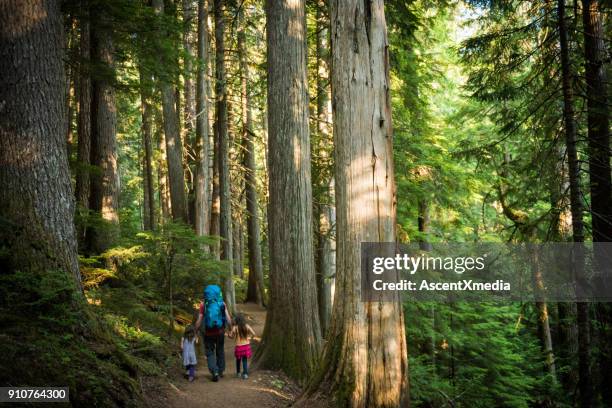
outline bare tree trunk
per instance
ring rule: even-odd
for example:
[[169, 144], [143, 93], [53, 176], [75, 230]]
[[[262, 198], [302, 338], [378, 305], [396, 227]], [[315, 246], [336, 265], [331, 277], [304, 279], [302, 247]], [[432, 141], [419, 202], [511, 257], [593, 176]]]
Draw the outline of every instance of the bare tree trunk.
[[217, 132], [219, 141], [218, 152], [219, 196], [220, 207], [219, 226], [219, 231], [221, 239], [221, 259], [228, 262], [228, 269], [225, 284], [225, 298], [229, 309], [233, 311], [235, 306], [235, 299], [233, 279], [233, 251], [232, 244], [233, 237], [232, 230], [231, 199], [229, 163], [229, 141], [227, 115], [228, 113], [226, 79], [225, 74], [225, 53], [224, 34], [225, 18], [224, 14], [225, 6], [225, 0], [214, 0], [216, 60], [216, 118]]
[[[217, 120], [215, 117], [213, 129], [213, 152], [212, 175], [211, 207], [210, 230], [210, 235], [215, 236], [220, 236], [220, 201], [219, 178], [219, 137]], [[220, 260], [220, 246], [218, 243], [213, 245], [212, 251], [216, 259]]]
[[197, 76], [196, 93], [196, 156], [195, 209], [195, 226], [196, 234], [200, 236], [209, 234], [209, 196], [208, 192], [209, 176], [208, 166], [209, 158], [209, 132], [208, 83], [206, 76], [208, 71], [208, 63], [209, 59], [208, 50], [208, 32], [207, 28], [208, 12], [208, 4], [207, 0], [198, 0], [198, 54]]
[[263, 296], [263, 266], [260, 239], [260, 228], [257, 185], [257, 176], [256, 172], [254, 134], [252, 119], [251, 101], [248, 88], [249, 74], [246, 51], [246, 21], [242, 10], [239, 17], [238, 49], [241, 78], [242, 129], [242, 141], [244, 148], [245, 183], [246, 197], [247, 237], [249, 271], [246, 302], [252, 302], [262, 305], [264, 301]]
[[[612, 258], [605, 246], [596, 243], [612, 241], [612, 180], [610, 161], [609, 112], [607, 89], [605, 32], [604, 27], [605, 14], [598, 0], [582, 0], [582, 12], [584, 31], [584, 47], [587, 105], [589, 167], [591, 202], [592, 238], [594, 245], [597, 280], [596, 285], [608, 292], [612, 275]], [[601, 394], [605, 404], [609, 406], [612, 399], [612, 380], [609, 373], [612, 368], [612, 349], [610, 345], [610, 335], [604, 327], [609, 327], [612, 316], [609, 305], [599, 302], [596, 306], [600, 329], [593, 332], [600, 338], [598, 348], [600, 354], [598, 358], [598, 372], [594, 377], [599, 377]]]
[[[93, 89], [91, 156], [90, 160], [92, 165], [97, 167], [97, 171], [90, 175], [90, 209], [100, 215], [107, 225], [94, 224], [88, 233], [89, 246], [93, 252], [100, 253], [113, 245], [118, 237], [118, 206], [119, 182], [117, 162], [116, 129], [117, 125], [115, 91], [107, 77], [94, 78]], [[114, 48], [111, 34], [107, 27], [104, 20], [109, 19], [103, 6], [97, 6], [91, 13], [97, 17], [92, 22], [92, 52], [95, 62], [106, 65], [110, 70], [114, 69]]]
[[187, 194], [189, 223], [196, 228], [196, 219], [195, 208], [196, 204], [197, 168], [197, 157], [198, 141], [196, 133], [196, 99], [197, 95], [196, 84], [197, 80], [194, 82], [194, 61], [196, 56], [194, 34], [194, 23], [197, 17], [194, 0], [182, 0], [183, 16], [183, 47], [184, 51], [182, 72], [183, 80], [184, 97], [183, 118], [184, 123], [182, 137], [184, 144], [184, 151], [185, 169], [187, 177]]
[[[603, 13], [597, 0], [582, 0], [582, 11], [584, 27], [584, 44], [588, 121], [589, 159], [589, 165], [593, 242], [612, 242], [612, 186], [610, 162], [609, 111], [607, 91], [606, 67], [605, 63], [606, 53], [604, 41]], [[603, 277], [605, 281], [608, 277]]]
[[396, 242], [396, 203], [393, 167], [391, 109], [389, 95], [389, 74], [386, 27], [383, 0], [364, 1], [344, 0], [331, 2], [332, 41], [332, 88], [334, 115], [335, 165], [337, 219], [337, 268], [336, 277], [337, 291], [329, 334], [318, 376], [306, 394], [320, 393], [334, 395], [336, 405], [350, 407], [407, 407], [407, 349], [402, 307], [398, 297], [395, 302], [362, 302], [360, 242]]
[[[81, 13], [82, 17], [79, 22], [80, 28], [80, 32], [79, 57], [80, 55], [78, 90], [78, 110], [77, 131], [78, 137], [76, 178], [75, 193], [77, 204], [77, 209], [86, 212], [89, 208], [90, 184], [90, 173], [91, 133], [92, 125], [91, 118], [92, 96], [92, 85], [89, 65], [91, 56], [90, 24], [89, 19], [89, 10], [85, 4]], [[79, 228], [78, 235], [79, 242], [85, 243], [85, 228]]]
[[144, 207], [144, 230], [156, 230], [155, 211], [155, 206], [152, 162], [153, 158], [152, 141], [153, 136], [152, 121], [152, 107], [149, 101], [150, 96], [147, 88], [149, 81], [145, 81], [142, 69], [140, 73], [141, 87], [141, 107], [142, 123], [143, 145], [144, 152], [143, 159], [143, 163]]
[[[560, 40], [560, 49], [564, 106], [563, 112], [568, 160], [570, 189], [570, 199], [572, 218], [573, 241], [580, 246], [584, 241], [584, 228], [582, 218], [583, 207], [581, 200], [579, 165], [577, 153], [576, 128], [573, 103], [572, 70], [570, 63], [567, 27], [565, 13], [565, 0], [558, 0], [558, 24]], [[589, 327], [588, 304], [583, 302], [577, 302], [578, 339], [579, 375], [578, 389], [580, 396], [580, 407], [585, 408], [590, 408], [592, 404], [592, 388], [590, 371], [589, 338]], [[578, 249], [575, 264], [575, 275], [578, 280], [582, 279], [584, 274], [584, 263], [583, 252]]]
[[234, 269], [233, 274], [241, 278], [244, 278], [243, 251], [243, 235], [242, 222], [241, 217], [234, 215], [233, 226], [233, 253], [234, 255], [233, 264]]
[[[167, 164], [166, 145], [163, 132], [161, 129], [162, 125], [160, 120], [158, 120], [158, 130], [157, 134], [158, 138], [158, 146], [160, 153], [158, 164], [158, 174], [159, 196], [162, 213], [161, 222], [162, 224], [170, 220], [171, 214], [171, 209], [170, 196], [168, 186]], [[161, 119], [161, 115], [159, 115], [159, 119]]]
[[64, 30], [59, 2], [45, 2], [29, 0], [3, 1], [0, 7], [0, 99], [3, 103], [0, 118], [0, 211], [4, 224], [0, 231], [0, 242], [7, 249], [3, 269], [45, 273], [50, 270], [61, 269], [73, 278], [77, 288], [82, 288], [77, 257], [77, 239], [73, 221], [74, 205], [66, 149], [67, 118], [65, 101]]
[[[168, 170], [168, 177], [172, 216], [175, 221], [188, 222], [184, 180], [183, 157], [183, 149], [179, 126], [179, 111], [177, 107], [177, 97], [173, 84], [167, 80], [162, 80], [160, 85], [162, 98], [164, 129]], [[160, 16], [164, 14], [164, 0], [153, 0], [153, 7], [156, 14]], [[160, 61], [162, 65], [169, 63], [168, 59], [161, 56]], [[167, 35], [161, 29], [159, 35]]]
[[305, 0], [266, 0], [268, 65], [268, 107], [269, 129], [268, 164], [270, 179], [270, 199], [268, 215], [270, 254], [270, 303], [262, 343], [258, 351], [258, 358], [268, 367], [282, 368], [289, 376], [303, 380], [313, 375], [320, 350], [321, 338], [317, 302], [313, 247], [311, 166], [310, 161], [309, 118], [306, 55]]

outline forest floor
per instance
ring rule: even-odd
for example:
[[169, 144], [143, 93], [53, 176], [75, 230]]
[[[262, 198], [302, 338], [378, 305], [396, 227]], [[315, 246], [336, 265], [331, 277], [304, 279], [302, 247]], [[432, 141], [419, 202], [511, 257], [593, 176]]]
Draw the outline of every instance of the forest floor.
[[[300, 392], [300, 388], [281, 372], [262, 370], [249, 366], [249, 377], [246, 381], [235, 377], [234, 341], [226, 336], [225, 345], [225, 353], [226, 367], [225, 376], [215, 383], [211, 381], [211, 377], [206, 367], [206, 360], [200, 343], [198, 350], [198, 364], [195, 382], [189, 383], [183, 376], [184, 372], [179, 364], [169, 372], [166, 379], [157, 381], [153, 384], [143, 384], [143, 389], [147, 405], [152, 408], [163, 407], [189, 408], [193, 407], [204, 408], [262, 407], [266, 408], [279, 407], [286, 407], [292, 404]], [[243, 313], [257, 335], [252, 344], [255, 351], [260, 341], [266, 317], [266, 310], [254, 304], [238, 304], [237, 308], [239, 312]]]

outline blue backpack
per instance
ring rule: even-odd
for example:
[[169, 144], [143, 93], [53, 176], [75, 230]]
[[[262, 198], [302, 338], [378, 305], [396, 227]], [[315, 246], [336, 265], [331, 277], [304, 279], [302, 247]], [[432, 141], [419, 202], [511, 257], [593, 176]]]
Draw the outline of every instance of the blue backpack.
[[222, 296], [221, 288], [217, 285], [207, 285], [204, 290], [204, 300], [205, 304], [204, 321], [205, 329], [219, 329], [225, 327], [225, 307]]

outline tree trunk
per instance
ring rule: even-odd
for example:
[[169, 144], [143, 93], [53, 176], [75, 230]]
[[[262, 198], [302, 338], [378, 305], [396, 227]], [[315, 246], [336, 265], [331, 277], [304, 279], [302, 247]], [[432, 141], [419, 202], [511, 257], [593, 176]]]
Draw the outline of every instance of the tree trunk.
[[243, 252], [243, 235], [242, 222], [241, 217], [234, 215], [233, 228], [233, 253], [234, 257], [233, 261], [234, 275], [240, 277], [242, 280], [244, 277]]
[[[607, 247], [596, 243], [612, 241], [612, 186], [610, 160], [609, 112], [607, 91], [606, 56], [604, 25], [604, 13], [598, 0], [582, 0], [582, 11], [584, 34], [585, 73], [586, 79], [589, 167], [591, 202], [592, 238], [595, 254], [597, 280], [596, 285], [608, 294], [612, 273], [612, 260]], [[610, 335], [606, 329], [612, 319], [609, 305], [600, 303], [596, 304], [599, 330], [595, 331], [599, 338], [598, 374], [601, 393], [605, 405], [609, 405], [612, 398], [612, 379], [608, 374], [612, 367], [612, 350], [610, 344]]]
[[[91, 140], [91, 131], [92, 127], [91, 118], [92, 96], [92, 86], [90, 72], [91, 43], [90, 36], [89, 10], [83, 6], [82, 17], [79, 22], [80, 28], [80, 35], [79, 54], [80, 58], [78, 88], [78, 110], [77, 131], [78, 137], [76, 179], [75, 192], [77, 206], [77, 210], [83, 211], [84, 215], [89, 208], [90, 184], [90, 168]], [[80, 242], [84, 243], [86, 229], [83, 227], [78, 230], [78, 238]]]
[[[560, 50], [564, 107], [563, 113], [568, 160], [570, 188], [570, 201], [572, 217], [572, 223], [573, 241], [580, 246], [584, 241], [584, 230], [582, 218], [582, 207], [579, 174], [579, 165], [577, 153], [576, 128], [573, 103], [572, 75], [569, 54], [568, 34], [565, 13], [565, 0], [558, 0], [558, 24], [560, 40]], [[590, 371], [589, 340], [589, 327], [588, 304], [583, 302], [577, 302], [578, 341], [579, 373], [578, 389], [580, 396], [580, 407], [585, 408], [590, 408], [592, 404], [592, 389]], [[575, 261], [575, 275], [578, 280], [582, 279], [584, 274], [584, 260], [582, 251], [578, 249]]]
[[[610, 160], [609, 114], [605, 58], [606, 54], [604, 41], [605, 35], [603, 29], [602, 13], [597, 0], [583, 0], [582, 5], [584, 28], [584, 45], [588, 122], [589, 165], [593, 242], [612, 242], [612, 186]], [[604, 280], [608, 279], [604, 276]]]
[[[177, 96], [174, 87], [166, 78], [160, 84], [162, 100], [164, 128], [165, 139], [168, 170], [168, 180], [170, 196], [172, 216], [173, 220], [178, 221], [187, 222], [187, 207], [184, 182], [183, 155], [183, 150], [179, 126], [179, 120], [177, 106]], [[160, 16], [164, 14], [164, 0], [153, 0], [153, 7], [156, 14]], [[161, 55], [159, 63], [163, 65], [171, 62], [168, 59]], [[160, 35], [164, 36], [167, 34], [160, 29]]]
[[164, 140], [164, 135], [161, 129], [162, 125], [161, 115], [158, 116], [157, 126], [158, 146], [160, 153], [158, 164], [158, 175], [159, 197], [162, 214], [160, 222], [163, 224], [169, 220], [171, 216], [171, 209], [170, 196], [168, 186], [167, 165], [166, 144]]
[[6, 253], [7, 263], [3, 263], [3, 269], [43, 273], [55, 269], [62, 269], [74, 279], [76, 287], [82, 287], [77, 257], [77, 239], [73, 221], [74, 202], [69, 173], [65, 138], [68, 125], [65, 105], [64, 28], [59, 2], [45, 2], [29, 0], [4, 1], [0, 7], [0, 99], [3, 103], [0, 118], [0, 211], [4, 224], [0, 231], [0, 241], [5, 248], [11, 248]]
[[356, 407], [399, 407], [408, 405], [407, 349], [402, 307], [398, 296], [395, 302], [362, 302], [360, 242], [396, 242], [396, 205], [393, 167], [391, 109], [389, 95], [389, 81], [386, 27], [383, 0], [370, 1], [344, 0], [331, 2], [332, 40], [332, 67], [332, 89], [334, 113], [335, 165], [337, 219], [337, 297], [340, 301], [335, 302], [328, 339], [318, 377], [311, 385], [308, 395], [318, 391], [326, 395], [333, 394], [337, 406]]
[[242, 135], [242, 141], [244, 148], [245, 185], [246, 195], [247, 238], [249, 271], [246, 302], [253, 302], [263, 306], [264, 301], [263, 294], [263, 265], [261, 251], [259, 214], [255, 155], [254, 132], [253, 127], [250, 95], [248, 90], [249, 74], [246, 51], [246, 23], [242, 9], [239, 16], [238, 50], [241, 79]]
[[216, 71], [216, 120], [218, 139], [218, 158], [219, 192], [220, 213], [219, 218], [219, 234], [221, 238], [221, 259], [228, 262], [227, 275], [225, 281], [225, 298], [229, 309], [234, 311], [235, 299], [233, 279], [233, 250], [232, 246], [233, 236], [232, 231], [231, 198], [229, 164], [229, 141], [227, 115], [228, 113], [226, 79], [225, 74], [225, 51], [224, 36], [225, 18], [224, 14], [225, 6], [225, 0], [214, 0]]
[[184, 50], [183, 65], [183, 80], [184, 96], [183, 119], [184, 123], [183, 132], [183, 139], [185, 146], [185, 156], [188, 190], [187, 197], [188, 203], [189, 223], [195, 227], [196, 223], [195, 207], [197, 198], [195, 192], [197, 184], [197, 157], [198, 141], [196, 133], [196, 103], [197, 92], [196, 88], [197, 84], [194, 80], [194, 66], [193, 62], [195, 59], [194, 22], [197, 18], [195, 7], [194, 0], [182, 0], [183, 12], [183, 46]]
[[141, 104], [142, 126], [144, 155], [143, 160], [144, 207], [144, 230], [156, 230], [155, 213], [155, 205], [153, 179], [153, 173], [152, 162], [153, 158], [152, 141], [152, 107], [149, 101], [150, 96], [146, 84], [149, 81], [144, 81], [142, 69], [140, 78], [141, 82]]
[[[89, 247], [95, 253], [101, 253], [114, 244], [118, 237], [118, 207], [119, 181], [117, 163], [116, 131], [117, 125], [115, 91], [108, 78], [104, 77], [94, 78], [93, 85], [92, 127], [91, 150], [91, 164], [97, 168], [90, 176], [90, 209], [100, 215], [105, 224], [94, 223], [88, 233]], [[109, 18], [103, 6], [99, 6], [91, 11], [96, 17], [92, 22], [92, 55], [96, 63], [105, 65], [109, 70], [114, 70], [114, 48], [111, 33], [108, 29], [105, 20]]]
[[209, 146], [209, 133], [208, 84], [207, 78], [209, 54], [208, 53], [208, 32], [207, 28], [208, 12], [208, 0], [198, 0], [198, 58], [197, 75], [196, 98], [196, 169], [195, 176], [196, 180], [195, 187], [195, 229], [198, 236], [208, 235], [209, 231], [209, 196], [208, 192], [209, 176], [208, 166]]
[[303, 0], [266, 0], [268, 65], [268, 117], [269, 133], [268, 158], [270, 198], [268, 216], [270, 255], [270, 300], [262, 344], [258, 351], [258, 357], [266, 366], [283, 369], [288, 375], [301, 380], [309, 378], [314, 372], [319, 355], [321, 340], [317, 301], [313, 246], [312, 209], [312, 194], [310, 160], [309, 121], [306, 52], [305, 4]]

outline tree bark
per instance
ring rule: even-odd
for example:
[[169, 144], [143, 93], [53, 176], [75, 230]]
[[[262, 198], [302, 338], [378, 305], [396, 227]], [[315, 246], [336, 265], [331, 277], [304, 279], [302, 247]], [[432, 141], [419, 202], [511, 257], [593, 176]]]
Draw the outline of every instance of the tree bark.
[[155, 206], [152, 162], [153, 158], [152, 141], [153, 136], [152, 133], [152, 107], [149, 101], [150, 96], [146, 83], [149, 81], [144, 81], [142, 69], [140, 73], [141, 87], [141, 107], [143, 146], [144, 153], [143, 158], [143, 168], [144, 204], [144, 230], [156, 230], [155, 211]]
[[389, 74], [386, 27], [383, 0], [365, 2], [354, 0], [333, 0], [331, 4], [332, 44], [332, 89], [334, 112], [335, 166], [337, 223], [337, 246], [336, 298], [341, 300], [334, 303], [330, 331], [318, 375], [306, 395], [320, 393], [333, 395], [338, 406], [355, 407], [399, 407], [408, 405], [407, 349], [402, 307], [398, 296], [395, 302], [362, 302], [360, 242], [396, 242], [396, 205], [393, 167], [391, 108], [389, 96]]
[[161, 115], [158, 115], [157, 126], [158, 146], [160, 153], [158, 164], [158, 176], [159, 196], [160, 204], [162, 212], [162, 216], [160, 221], [162, 224], [171, 219], [171, 209], [170, 196], [168, 186], [167, 161], [166, 148], [166, 144], [164, 140], [164, 135], [161, 129], [163, 127]]
[[209, 57], [208, 52], [208, 32], [207, 28], [208, 14], [208, 0], [198, 0], [198, 47], [197, 54], [198, 58], [196, 92], [196, 169], [195, 176], [196, 180], [195, 187], [195, 229], [198, 236], [208, 235], [209, 231], [209, 192], [208, 188], [209, 180], [209, 172], [208, 168], [209, 158], [209, 132], [208, 83], [207, 78]]
[[228, 112], [226, 79], [225, 74], [225, 45], [224, 41], [225, 19], [225, 0], [214, 0], [215, 36], [216, 92], [216, 124], [219, 143], [218, 152], [219, 196], [220, 209], [219, 222], [219, 234], [221, 238], [221, 259], [227, 262], [228, 266], [227, 275], [225, 281], [225, 298], [229, 309], [233, 311], [235, 306], [235, 299], [233, 279], [233, 250], [232, 217], [229, 163], [229, 140], [227, 116]]
[[[101, 253], [114, 244], [118, 237], [118, 207], [119, 181], [117, 165], [117, 156], [116, 133], [117, 124], [115, 91], [107, 75], [94, 78], [93, 84], [92, 113], [91, 163], [96, 169], [90, 176], [90, 209], [101, 216], [105, 224], [95, 223], [91, 226], [88, 236], [90, 250], [96, 253]], [[107, 26], [105, 20], [109, 18], [103, 4], [91, 10], [96, 17], [92, 22], [92, 55], [96, 63], [104, 65], [109, 72], [114, 72], [114, 49], [112, 35]]]
[[[162, 79], [160, 84], [162, 100], [164, 128], [165, 139], [168, 170], [168, 180], [170, 196], [172, 216], [173, 220], [177, 221], [188, 222], [184, 177], [183, 160], [183, 149], [179, 126], [179, 111], [177, 108], [177, 96], [173, 84], [166, 79]], [[164, 15], [164, 0], [153, 0], [153, 5], [154, 11], [159, 17]], [[169, 63], [169, 59], [161, 56], [160, 61], [161, 65]], [[160, 28], [160, 36], [164, 36], [167, 34]]]
[[258, 352], [258, 358], [268, 367], [280, 368], [295, 379], [304, 380], [313, 374], [319, 355], [321, 340], [317, 301], [313, 246], [312, 209], [312, 195], [310, 157], [308, 90], [307, 84], [305, 0], [267, 0], [265, 8], [267, 23], [268, 117], [269, 133], [268, 158], [270, 199], [268, 214], [270, 257], [270, 300], [262, 344]]
[[587, 103], [588, 121], [589, 169], [590, 181], [593, 242], [612, 242], [612, 186], [610, 160], [609, 112], [607, 92], [607, 85], [605, 58], [606, 54], [604, 40], [605, 36], [603, 26], [603, 13], [597, 0], [582, 0], [582, 12], [584, 27], [584, 45]]
[[[568, 33], [565, 12], [565, 0], [558, 0], [558, 25], [559, 33], [563, 96], [564, 106], [563, 113], [568, 160], [570, 189], [570, 202], [571, 208], [573, 241], [578, 244], [575, 262], [575, 275], [577, 280], [582, 280], [584, 273], [584, 257], [580, 247], [584, 240], [584, 228], [582, 218], [583, 207], [581, 200], [579, 165], [577, 153], [576, 126], [574, 111], [574, 100], [572, 85], [572, 70], [569, 55]], [[592, 388], [590, 371], [589, 340], [589, 327], [588, 304], [583, 302], [577, 302], [579, 377], [578, 386], [580, 407], [585, 408], [590, 408], [592, 404]]]
[[[92, 85], [90, 72], [91, 44], [90, 33], [89, 10], [85, 4], [81, 12], [83, 17], [79, 20], [80, 32], [79, 54], [80, 58], [78, 76], [79, 74], [78, 87], [78, 109], [77, 132], [78, 136], [76, 176], [75, 193], [77, 205], [77, 209], [86, 213], [89, 208], [90, 180], [91, 129]], [[78, 230], [78, 240], [84, 243], [86, 229], [83, 227]]]
[[63, 269], [74, 281], [76, 287], [82, 288], [77, 257], [77, 240], [73, 221], [74, 200], [69, 173], [65, 138], [68, 127], [65, 102], [64, 29], [59, 2], [26, 0], [3, 1], [0, 7], [0, 101], [3, 101], [0, 108], [0, 202], [3, 226], [0, 230], [0, 243], [10, 249], [5, 256], [9, 261], [2, 266], [14, 270], [44, 273], [53, 269]]
[[189, 222], [195, 229], [196, 223], [195, 207], [196, 203], [197, 167], [197, 157], [198, 141], [196, 133], [196, 116], [197, 78], [194, 82], [194, 63], [195, 58], [194, 23], [197, 17], [194, 0], [182, 0], [183, 12], [183, 47], [184, 51], [183, 64], [183, 80], [184, 96], [183, 119], [184, 124], [183, 129], [183, 136], [188, 190], [187, 194]]
[[239, 16], [239, 28], [237, 41], [241, 79], [242, 135], [242, 141], [244, 149], [245, 184], [246, 196], [247, 242], [249, 271], [246, 301], [263, 305], [263, 265], [261, 253], [260, 230], [255, 154], [254, 133], [252, 119], [251, 101], [248, 88], [249, 76], [246, 49], [246, 22], [242, 9]]

